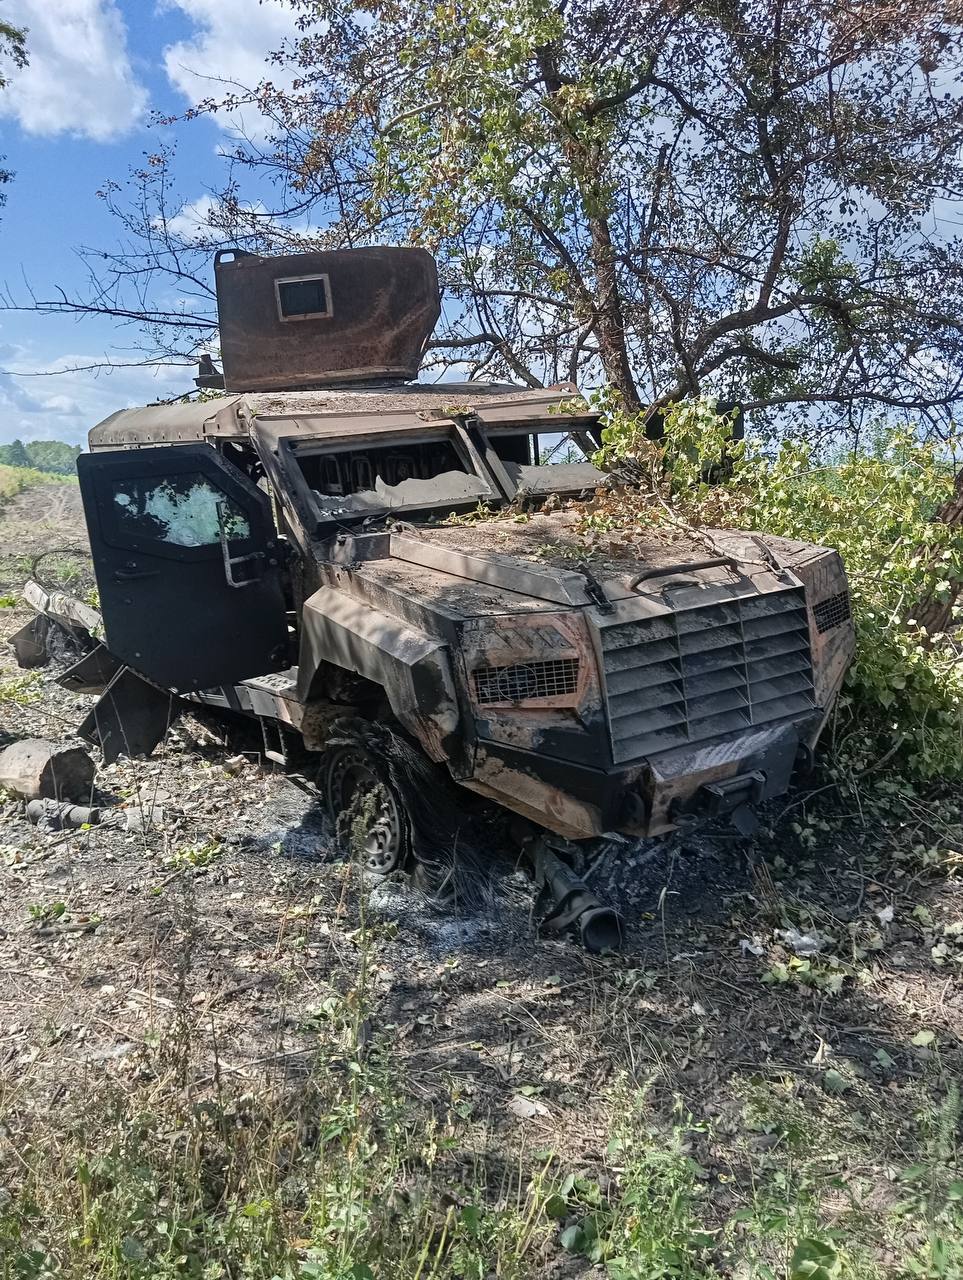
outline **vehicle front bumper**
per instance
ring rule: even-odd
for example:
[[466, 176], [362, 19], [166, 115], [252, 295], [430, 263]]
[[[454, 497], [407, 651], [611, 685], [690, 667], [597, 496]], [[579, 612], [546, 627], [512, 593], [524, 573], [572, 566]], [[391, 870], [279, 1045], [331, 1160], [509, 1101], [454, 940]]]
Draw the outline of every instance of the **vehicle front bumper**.
[[635, 764], [599, 769], [492, 742], [479, 742], [472, 776], [459, 781], [474, 791], [568, 839], [587, 839], [612, 831], [641, 838], [663, 834], [703, 818], [720, 817], [785, 793], [798, 762], [809, 757], [813, 735], [810, 723], [789, 722], [761, 728], [666, 752]]

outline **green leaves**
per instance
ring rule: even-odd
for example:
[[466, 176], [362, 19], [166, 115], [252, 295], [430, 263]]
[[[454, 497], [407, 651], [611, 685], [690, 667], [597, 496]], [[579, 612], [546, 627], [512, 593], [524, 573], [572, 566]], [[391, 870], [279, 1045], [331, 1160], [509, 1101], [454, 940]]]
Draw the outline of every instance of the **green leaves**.
[[789, 1280], [835, 1280], [840, 1275], [841, 1265], [838, 1253], [832, 1245], [825, 1241], [812, 1238], [800, 1240], [794, 1251], [790, 1263]]

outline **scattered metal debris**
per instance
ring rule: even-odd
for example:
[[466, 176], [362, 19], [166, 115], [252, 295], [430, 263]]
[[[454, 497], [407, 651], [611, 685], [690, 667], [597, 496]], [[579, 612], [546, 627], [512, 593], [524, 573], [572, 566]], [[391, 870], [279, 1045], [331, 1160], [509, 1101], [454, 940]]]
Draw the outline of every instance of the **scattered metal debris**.
[[122, 809], [77, 805], [50, 799], [33, 799], [26, 804], [26, 812], [28, 819], [42, 830], [57, 831], [65, 829], [97, 825], [116, 827], [128, 831], [141, 831], [147, 825], [162, 826], [164, 819], [164, 810], [158, 805]]

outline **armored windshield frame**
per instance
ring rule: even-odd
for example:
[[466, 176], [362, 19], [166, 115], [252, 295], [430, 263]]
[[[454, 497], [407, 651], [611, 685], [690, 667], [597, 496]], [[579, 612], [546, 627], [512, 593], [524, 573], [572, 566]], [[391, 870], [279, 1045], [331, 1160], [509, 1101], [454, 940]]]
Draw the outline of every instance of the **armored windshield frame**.
[[[453, 418], [435, 421], [417, 421], [404, 424], [394, 423], [395, 430], [377, 429], [344, 432], [335, 437], [328, 433], [313, 435], [307, 422], [297, 434], [280, 436], [277, 441], [278, 456], [286, 473], [295, 477], [302, 502], [311, 512], [315, 536], [326, 536], [335, 527], [384, 516], [402, 516], [419, 512], [450, 513], [470, 509], [481, 503], [494, 507], [504, 504], [505, 498], [462, 424]], [[382, 449], [396, 443], [407, 447], [423, 444], [442, 443], [450, 445], [466, 476], [474, 477], [483, 487], [483, 492], [457, 497], [446, 497], [440, 486], [437, 500], [420, 500], [394, 505], [332, 511], [325, 509], [305, 475], [299, 459], [339, 455], [362, 452], [367, 448]]]

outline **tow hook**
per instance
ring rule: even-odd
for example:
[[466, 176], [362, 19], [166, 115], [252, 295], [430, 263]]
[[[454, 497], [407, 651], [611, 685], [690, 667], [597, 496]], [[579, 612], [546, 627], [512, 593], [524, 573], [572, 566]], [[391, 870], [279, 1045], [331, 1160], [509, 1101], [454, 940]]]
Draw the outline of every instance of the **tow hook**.
[[673, 806], [671, 817], [679, 826], [703, 818], [715, 818], [727, 816], [742, 836], [750, 837], [759, 827], [760, 823], [753, 807], [765, 799], [767, 777], [762, 771], [754, 771], [714, 782], [704, 784], [690, 800]]

